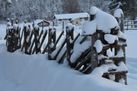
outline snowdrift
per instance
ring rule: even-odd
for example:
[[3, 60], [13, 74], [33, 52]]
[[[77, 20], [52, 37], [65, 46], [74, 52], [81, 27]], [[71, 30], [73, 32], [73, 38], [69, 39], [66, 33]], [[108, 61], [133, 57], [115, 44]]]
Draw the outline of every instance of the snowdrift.
[[42, 54], [34, 55], [25, 55], [18, 51], [14, 53], [10, 53], [6, 52], [6, 49], [4, 44], [0, 44], [0, 91], [92, 91], [101, 91], [99, 90], [106, 91], [136, 91], [132, 89], [134, 88], [133, 87], [127, 86], [99, 77], [95, 75], [89, 74], [91, 75], [85, 75], [73, 70], [69, 68], [64, 64], [65, 65], [60, 65], [55, 62], [55, 60], [47, 60], [47, 55], [40, 55]]

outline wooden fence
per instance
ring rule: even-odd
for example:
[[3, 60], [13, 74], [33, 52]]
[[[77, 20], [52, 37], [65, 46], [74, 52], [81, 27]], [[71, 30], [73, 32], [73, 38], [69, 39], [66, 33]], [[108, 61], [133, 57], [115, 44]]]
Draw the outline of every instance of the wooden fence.
[[[126, 62], [125, 54], [126, 40], [122, 38], [118, 37], [118, 40], [111, 44], [109, 44], [105, 39], [105, 35], [107, 34], [101, 31], [102, 30], [97, 30], [94, 34], [90, 35], [87, 35], [83, 37], [81, 37], [79, 33], [75, 36], [74, 35], [74, 28], [70, 29], [71, 28], [66, 28], [66, 31], [63, 31], [57, 36], [56, 30], [52, 29], [46, 30], [39, 30], [39, 32], [37, 36], [36, 36], [34, 32], [31, 32], [29, 37], [28, 40], [30, 44], [26, 47], [26, 46], [24, 43], [23, 37], [21, 37], [21, 50], [22, 52], [25, 47], [25, 53], [28, 54], [40, 53], [45, 54], [43, 53], [48, 53], [48, 59], [51, 60], [55, 60], [59, 63], [64, 63], [62, 62], [67, 61], [69, 66], [74, 69], [86, 74], [88, 74], [92, 72], [96, 67], [100, 67], [102, 65], [109, 65], [114, 64], [115, 66], [119, 66], [120, 62], [121, 63], [125, 64]], [[111, 69], [110, 68], [107, 72], [103, 73], [102, 77], [109, 79], [111, 79], [110, 76], [114, 76], [116, 77], [112, 80], [114, 81], [119, 82], [120, 79], [124, 79], [124, 84], [127, 84], [127, 79], [126, 75], [127, 71], [123, 70]], [[74, 47], [75, 45], [77, 40], [79, 39], [79, 41], [77, 43], [81, 45], [83, 43], [88, 40], [86, 39], [89, 38], [91, 39], [91, 46], [84, 51], [79, 55], [77, 59], [72, 62], [71, 57], [73, 54]], [[103, 46], [102, 51], [98, 53], [94, 45], [97, 40], [99, 40], [102, 42]], [[107, 50], [110, 49], [110, 50], [114, 49], [115, 51], [114, 55], [113, 57], [109, 57], [107, 54]], [[110, 34], [113, 36], [117, 36], [119, 32], [119, 30], [114, 28], [115, 29], [112, 29]], [[123, 54], [121, 57], [117, 56], [120, 50], [122, 50]], [[128, 28], [126, 29], [129, 29], [129, 24], [130, 26], [132, 25], [128, 23], [132, 21], [126, 21], [128, 25], [127, 24]], [[100, 60], [100, 55], [103, 55], [103, 58], [102, 56]], [[61, 39], [63, 39], [62, 41], [61, 43]], [[61, 44], [60, 45], [60, 46], [57, 45]], [[109, 59], [109, 63], [108, 61]]]
[[124, 20], [124, 30], [137, 30], [137, 20]]

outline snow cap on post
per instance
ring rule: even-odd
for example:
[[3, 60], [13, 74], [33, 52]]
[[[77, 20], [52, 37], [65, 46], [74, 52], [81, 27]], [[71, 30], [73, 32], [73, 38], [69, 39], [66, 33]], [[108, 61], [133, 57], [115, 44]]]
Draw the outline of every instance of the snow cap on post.
[[34, 24], [34, 28], [37, 29], [40, 27], [36, 24]]
[[91, 6], [89, 14], [90, 12], [91, 15], [95, 15], [98, 11], [99, 9], [97, 7], [93, 6]]
[[74, 27], [74, 25], [70, 23], [68, 23], [66, 27], [67, 32], [68, 31], [71, 31]]

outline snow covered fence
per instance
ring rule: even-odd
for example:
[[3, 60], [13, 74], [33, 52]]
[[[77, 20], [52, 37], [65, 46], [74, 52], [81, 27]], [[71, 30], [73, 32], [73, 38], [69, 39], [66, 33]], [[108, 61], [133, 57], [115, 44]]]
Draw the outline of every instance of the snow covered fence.
[[[74, 27], [71, 26], [70, 28], [70, 25], [66, 27], [66, 29], [65, 33], [66, 31], [65, 35], [66, 33], [64, 40], [63, 39], [62, 44], [61, 42], [59, 46], [56, 46], [55, 50], [50, 53], [49, 52], [50, 59], [54, 60], [58, 60], [59, 63], [63, 63], [63, 62], [65, 58], [65, 56], [68, 60], [69, 63], [70, 56], [72, 53], [72, 51], [74, 44], [79, 37], [80, 36], [79, 32], [75, 37], [74, 34]], [[59, 36], [59, 40], [60, 38], [62, 36]]]
[[127, 30], [137, 30], [137, 20], [124, 20], [124, 29]]

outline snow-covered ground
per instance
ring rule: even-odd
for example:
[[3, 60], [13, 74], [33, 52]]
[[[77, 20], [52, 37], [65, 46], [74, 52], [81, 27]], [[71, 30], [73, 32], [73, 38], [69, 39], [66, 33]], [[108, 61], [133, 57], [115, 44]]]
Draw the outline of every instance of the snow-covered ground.
[[136, 55], [137, 47], [136, 49], [137, 41], [136, 43], [137, 35], [137, 30], [135, 31], [126, 31], [126, 35], [128, 40], [127, 43], [128, 43], [127, 52], [127, 64], [129, 72], [128, 75], [128, 85], [123, 85], [97, 76], [92, 74], [88, 75], [86, 75], [82, 74], [77, 71], [71, 69], [64, 64], [62, 65], [56, 64], [58, 63], [54, 61], [56, 60], [47, 60], [47, 56], [46, 54], [42, 55], [43, 54], [33, 55], [26, 55], [18, 51], [14, 53], [10, 53], [6, 52], [5, 42], [3, 38], [5, 34], [5, 27], [4, 25], [0, 25], [0, 91], [92, 91], [101, 91], [99, 90], [106, 91], [136, 91], [137, 87], [137, 53]]
[[137, 50], [137, 30], [128, 30], [130, 31], [126, 31], [125, 34], [127, 37], [127, 44], [128, 44], [127, 48], [126, 52], [127, 50], [126, 54], [127, 52], [127, 57], [136, 58], [137, 58], [137, 52], [136, 54]]

